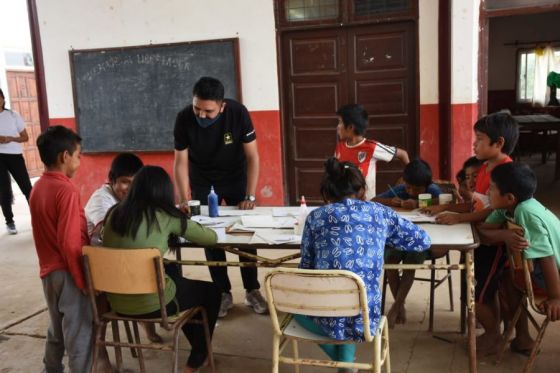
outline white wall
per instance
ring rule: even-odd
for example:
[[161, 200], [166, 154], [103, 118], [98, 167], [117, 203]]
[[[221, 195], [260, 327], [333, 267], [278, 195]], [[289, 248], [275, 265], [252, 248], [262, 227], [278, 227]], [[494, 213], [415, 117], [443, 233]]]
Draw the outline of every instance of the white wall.
[[31, 46], [30, 33], [28, 21], [26, 0], [0, 0], [0, 48], [18, 51], [27, 51], [31, 50]]
[[560, 12], [494, 18], [490, 19], [488, 89], [491, 90], [515, 90], [516, 84], [517, 49], [521, 48], [535, 47], [530, 45], [510, 46], [505, 46], [504, 43], [509, 43], [517, 41], [527, 41], [560, 40]]
[[438, 31], [439, 9], [439, 0], [423, 0], [419, 2], [419, 62], [420, 84], [420, 104], [434, 104], [439, 102], [438, 87]]
[[[32, 49], [31, 45], [30, 32], [27, 11], [27, 5], [25, 0], [0, 0], [0, 87], [6, 95], [6, 106], [10, 107], [8, 87], [7, 86], [6, 69], [14, 66], [7, 66], [5, 59], [5, 52], [26, 52], [31, 53]], [[18, 69], [33, 69], [17, 66]]]
[[479, 12], [480, 0], [454, 0], [452, 3], [452, 33], [451, 37], [452, 59], [452, 95], [451, 100], [452, 104], [476, 103], [478, 99], [478, 53], [479, 45], [478, 41], [479, 33]]
[[45, 75], [50, 118], [74, 117], [71, 78], [68, 51], [72, 49], [106, 48], [115, 47], [239, 37], [243, 103], [251, 110], [279, 110], [276, 51], [275, 26], [272, 0], [215, 0], [94, 0], [42, 0], [37, 3], [45, 69]]

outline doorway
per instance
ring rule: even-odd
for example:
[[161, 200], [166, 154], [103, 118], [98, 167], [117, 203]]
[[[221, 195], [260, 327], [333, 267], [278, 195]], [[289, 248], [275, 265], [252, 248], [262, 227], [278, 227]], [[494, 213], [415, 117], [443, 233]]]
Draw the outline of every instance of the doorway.
[[[412, 155], [416, 154], [418, 141], [417, 118], [417, 24], [412, 21], [398, 22], [284, 32], [281, 37], [282, 92], [283, 102], [284, 147], [289, 203], [295, 204], [303, 194], [310, 203], [323, 203], [319, 190], [325, 160], [334, 154], [336, 142], [336, 110], [344, 104], [355, 103], [363, 105], [369, 115], [368, 138], [405, 149]], [[379, 162], [377, 176], [378, 193], [386, 184], [393, 184], [401, 175], [402, 166], [398, 162], [390, 163]]]
[[34, 71], [20, 71], [8, 70], [6, 72], [11, 109], [19, 113], [24, 121], [29, 138], [27, 142], [23, 143], [23, 154], [29, 176], [32, 177], [40, 176], [43, 171], [44, 167], [41, 161], [36, 143], [37, 138], [41, 132], [41, 127], [39, 117], [38, 103], [35, 76]]

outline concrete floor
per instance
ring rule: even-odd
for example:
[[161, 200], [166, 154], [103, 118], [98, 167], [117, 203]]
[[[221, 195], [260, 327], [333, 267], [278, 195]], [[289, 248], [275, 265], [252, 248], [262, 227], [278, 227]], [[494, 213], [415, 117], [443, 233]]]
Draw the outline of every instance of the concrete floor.
[[[0, 373], [17, 372], [39, 372], [42, 366], [42, 358], [48, 321], [38, 271], [38, 265], [32, 238], [29, 213], [24, 199], [19, 193], [16, 197], [15, 214], [19, 235], [11, 236], [0, 229], [0, 326]], [[445, 287], [436, 292], [435, 334], [427, 333], [429, 287], [427, 283], [416, 282], [407, 301], [408, 324], [390, 330], [392, 372], [468, 372], [468, 364], [464, 338], [459, 334], [458, 289], [459, 279], [456, 273], [453, 280], [456, 307], [454, 312], [449, 312], [449, 299]], [[234, 288], [234, 300], [236, 304], [225, 319], [220, 319], [216, 329], [213, 344], [218, 372], [269, 372], [271, 365], [271, 329], [269, 317], [255, 314], [243, 304], [243, 292], [238, 268], [231, 268], [230, 275]], [[539, 155], [524, 160], [530, 162], [539, 175], [540, 183], [537, 197], [558, 215], [560, 215], [559, 182], [552, 183], [553, 168], [551, 162], [544, 166], [538, 164]], [[556, 360], [560, 350], [560, 330], [557, 323], [549, 325], [541, 350], [534, 367], [534, 372], [560, 372], [560, 363]], [[525, 361], [524, 357], [507, 351], [501, 366], [495, 366], [492, 358], [479, 358], [478, 372], [519, 372]], [[147, 351], [148, 372], [169, 371], [171, 366], [169, 353]], [[184, 267], [186, 277], [210, 280], [206, 268]], [[138, 364], [128, 351], [124, 351], [126, 372], [139, 372]], [[303, 346], [300, 354], [319, 357], [323, 355], [315, 346]], [[186, 359], [189, 347], [188, 342], [181, 337], [181, 350]], [[182, 255], [201, 258], [203, 254], [201, 250], [196, 249]], [[331, 372], [335, 370], [325, 369], [303, 368], [302, 372]], [[366, 346], [359, 346], [358, 359], [368, 356]], [[261, 282], [267, 270], [259, 270]], [[280, 372], [291, 372], [292, 368], [282, 367]], [[160, 331], [165, 340], [169, 340], [171, 336]]]

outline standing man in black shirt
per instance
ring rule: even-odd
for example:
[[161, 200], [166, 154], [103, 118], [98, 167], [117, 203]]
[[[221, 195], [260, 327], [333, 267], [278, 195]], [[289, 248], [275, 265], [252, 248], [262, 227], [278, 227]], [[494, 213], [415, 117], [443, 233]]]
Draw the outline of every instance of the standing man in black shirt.
[[[256, 201], [255, 195], [259, 170], [259, 159], [256, 136], [248, 111], [245, 106], [231, 99], [224, 99], [224, 87], [219, 80], [209, 77], [202, 77], [193, 85], [193, 102], [177, 114], [174, 132], [174, 145], [175, 149], [174, 170], [175, 179], [181, 199], [182, 208], [187, 209], [187, 201], [191, 198], [206, 204], [211, 185], [213, 185], [220, 204], [223, 199], [228, 205], [236, 205], [241, 209], [253, 209]], [[244, 287], [246, 291], [245, 304], [253, 308], [255, 312], [261, 314], [267, 311], [266, 302], [259, 291], [260, 285], [257, 278], [257, 269], [253, 267], [241, 267], [241, 273]], [[222, 298], [219, 317], [224, 317], [233, 305], [231, 286], [227, 272], [227, 267], [209, 267], [212, 280], [222, 289]], [[224, 250], [209, 248], [205, 248], [207, 261], [225, 261], [226, 257]], [[256, 249], [246, 250], [256, 255]], [[250, 261], [241, 256], [240, 261]]]

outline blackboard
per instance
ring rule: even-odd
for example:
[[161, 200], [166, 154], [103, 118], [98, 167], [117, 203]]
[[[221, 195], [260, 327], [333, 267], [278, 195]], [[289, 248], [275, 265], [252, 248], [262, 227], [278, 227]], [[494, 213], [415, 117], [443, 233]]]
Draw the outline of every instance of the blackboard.
[[241, 101], [238, 55], [238, 38], [209, 41], [119, 48], [70, 51], [75, 114], [79, 133], [82, 138], [82, 152], [156, 151], [167, 151], [173, 149], [173, 128], [177, 113], [192, 101], [192, 87], [201, 76], [211, 76], [217, 78], [224, 84], [226, 97]]

